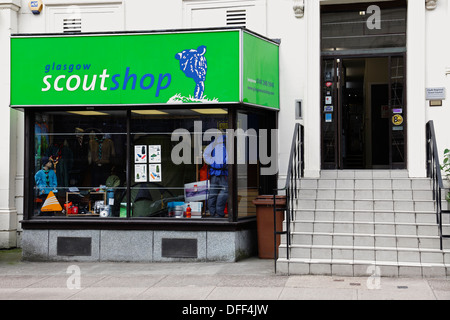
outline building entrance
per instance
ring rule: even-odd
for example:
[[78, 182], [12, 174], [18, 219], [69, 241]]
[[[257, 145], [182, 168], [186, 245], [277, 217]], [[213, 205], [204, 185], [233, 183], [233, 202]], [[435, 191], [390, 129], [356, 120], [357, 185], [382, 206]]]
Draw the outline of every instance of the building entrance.
[[323, 168], [328, 169], [372, 169], [405, 168], [405, 149], [406, 107], [404, 103], [404, 56], [387, 56], [385, 57], [355, 58], [331, 58], [323, 59], [323, 111], [322, 130]]
[[322, 54], [321, 83], [322, 89], [320, 110], [322, 119], [322, 169], [406, 169], [406, 133], [407, 119], [405, 82], [406, 6], [402, 1], [388, 2], [389, 6], [383, 10], [384, 30], [368, 30], [364, 8], [368, 4], [329, 6], [322, 6]]

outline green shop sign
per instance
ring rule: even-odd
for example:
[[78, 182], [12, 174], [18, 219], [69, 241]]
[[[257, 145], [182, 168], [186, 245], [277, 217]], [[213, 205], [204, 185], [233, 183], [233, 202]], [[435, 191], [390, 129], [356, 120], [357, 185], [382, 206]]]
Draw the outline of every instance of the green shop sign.
[[67, 35], [13, 36], [11, 40], [11, 107], [34, 106], [129, 105], [151, 105], [189, 103], [243, 103], [279, 109], [279, 82], [278, 45], [254, 34], [240, 29], [220, 29], [216, 31], [182, 31], [174, 33], [151, 33]]

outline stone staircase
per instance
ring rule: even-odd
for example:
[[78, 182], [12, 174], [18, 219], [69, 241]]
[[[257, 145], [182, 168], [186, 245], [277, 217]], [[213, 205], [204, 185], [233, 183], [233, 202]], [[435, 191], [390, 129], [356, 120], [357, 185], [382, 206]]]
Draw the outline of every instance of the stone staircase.
[[[286, 236], [282, 237], [277, 264], [277, 272], [293, 275], [305, 275], [370, 276], [375, 273], [383, 277], [450, 277], [450, 249], [449, 239], [444, 239], [444, 250], [440, 251], [440, 242], [430, 179], [410, 179], [407, 170], [353, 170], [337, 171], [322, 171], [320, 179], [301, 179], [291, 230], [290, 260], [286, 260]], [[444, 217], [444, 233], [450, 234], [449, 217]]]

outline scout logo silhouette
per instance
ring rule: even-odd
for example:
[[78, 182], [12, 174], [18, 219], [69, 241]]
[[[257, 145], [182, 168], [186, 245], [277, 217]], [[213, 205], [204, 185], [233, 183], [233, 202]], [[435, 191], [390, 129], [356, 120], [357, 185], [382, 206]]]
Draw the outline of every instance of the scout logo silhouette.
[[176, 54], [175, 57], [180, 63], [180, 69], [188, 78], [192, 78], [196, 84], [194, 92], [194, 98], [200, 100], [203, 98], [205, 87], [205, 82], [207, 70], [207, 61], [205, 56], [206, 50], [206, 46], [200, 46], [196, 49], [188, 49]]

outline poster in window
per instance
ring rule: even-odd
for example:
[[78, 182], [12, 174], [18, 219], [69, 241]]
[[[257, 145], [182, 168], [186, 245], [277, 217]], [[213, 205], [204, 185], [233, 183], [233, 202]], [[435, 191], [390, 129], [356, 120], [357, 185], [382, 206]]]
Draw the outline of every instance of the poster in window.
[[145, 164], [135, 164], [135, 168], [134, 172], [135, 176], [135, 182], [147, 182], [147, 165]]
[[149, 181], [152, 182], [161, 182], [162, 180], [162, 175], [161, 164], [157, 163], [159, 164], [150, 164], [149, 167]]
[[382, 105], [381, 108], [381, 118], [386, 119], [388, 119], [390, 115], [390, 112], [389, 105]]
[[135, 163], [147, 163], [147, 146], [145, 145], [136, 145], [135, 148]]
[[148, 155], [149, 163], [161, 163], [161, 145], [149, 145], [148, 148]]

